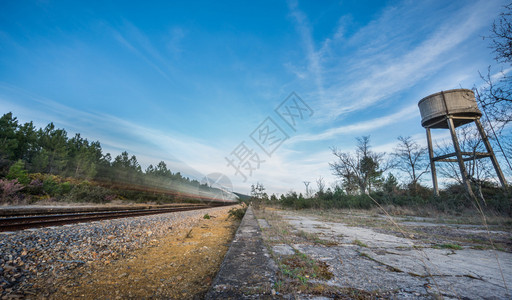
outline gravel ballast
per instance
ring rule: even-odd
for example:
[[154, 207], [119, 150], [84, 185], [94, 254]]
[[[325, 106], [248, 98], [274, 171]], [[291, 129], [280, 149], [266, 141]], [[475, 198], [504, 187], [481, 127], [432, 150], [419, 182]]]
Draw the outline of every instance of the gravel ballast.
[[109, 264], [111, 261], [129, 256], [132, 251], [143, 248], [160, 238], [173, 231], [190, 228], [200, 221], [206, 213], [213, 214], [218, 211], [227, 209], [223, 207], [193, 211], [178, 212], [155, 215], [99, 221], [95, 222], [26, 230], [14, 232], [0, 233], [0, 291], [2, 299], [19, 298], [34, 296], [49, 296], [58, 288], [53, 283], [77, 267], [92, 264]]

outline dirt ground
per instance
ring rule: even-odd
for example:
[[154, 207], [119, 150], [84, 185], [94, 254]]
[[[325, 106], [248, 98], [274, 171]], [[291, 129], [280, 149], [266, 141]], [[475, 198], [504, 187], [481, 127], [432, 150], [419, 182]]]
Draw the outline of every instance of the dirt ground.
[[163, 238], [151, 241], [151, 245], [144, 249], [137, 251], [125, 258], [101, 264], [84, 266], [74, 270], [72, 274], [61, 279], [59, 284], [60, 288], [51, 298], [56, 299], [69, 298], [102, 299], [201, 299], [207, 291], [222, 261], [239, 224], [239, 221], [228, 217], [227, 209], [221, 213], [210, 215], [210, 219], [203, 219], [192, 228], [186, 230], [174, 231]]

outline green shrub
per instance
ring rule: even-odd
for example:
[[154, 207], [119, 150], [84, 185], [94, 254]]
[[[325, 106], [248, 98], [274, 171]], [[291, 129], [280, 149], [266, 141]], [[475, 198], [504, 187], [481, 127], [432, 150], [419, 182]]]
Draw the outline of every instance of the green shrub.
[[27, 172], [24, 168], [24, 162], [21, 160], [19, 160], [10, 167], [7, 175], [6, 178], [12, 180], [17, 179], [20, 184], [26, 185], [30, 183], [30, 179], [27, 173]]
[[57, 196], [61, 194], [61, 189], [60, 184], [56, 182], [52, 176], [49, 176], [44, 180], [42, 184], [43, 192], [44, 193], [50, 196]]
[[66, 196], [69, 201], [80, 202], [105, 203], [111, 198], [112, 192], [108, 189], [104, 188], [100, 186], [96, 186], [88, 184], [81, 183], [81, 184], [73, 186], [71, 190]]
[[[432, 189], [419, 185], [398, 189], [393, 192], [385, 191], [377, 191], [371, 193], [371, 197], [375, 199], [380, 205], [388, 205], [396, 207], [403, 207], [412, 208], [418, 211], [431, 211], [431, 210], [455, 214], [461, 211], [469, 209], [477, 209], [479, 205], [483, 210], [501, 215], [505, 215], [512, 216], [512, 195], [500, 187], [483, 181], [479, 186], [473, 186], [476, 195], [480, 195], [480, 190], [484, 200], [479, 199], [478, 203], [469, 199], [463, 186], [458, 184], [451, 185], [445, 189], [440, 191], [440, 196], [433, 196]], [[285, 207], [296, 209], [316, 208], [323, 209], [343, 209], [347, 208], [352, 209], [371, 209], [377, 204], [367, 195], [348, 195], [338, 188], [333, 189], [335, 190], [328, 189], [323, 193], [310, 198], [304, 198], [302, 195], [292, 191], [282, 195], [273, 202]]]
[[70, 192], [73, 187], [71, 183], [67, 182], [63, 182], [65, 183], [60, 184], [60, 193], [64, 195]]
[[241, 220], [244, 216], [247, 209], [246, 207], [242, 207], [238, 208], [233, 208], [228, 211], [228, 218], [233, 217], [233, 218]]

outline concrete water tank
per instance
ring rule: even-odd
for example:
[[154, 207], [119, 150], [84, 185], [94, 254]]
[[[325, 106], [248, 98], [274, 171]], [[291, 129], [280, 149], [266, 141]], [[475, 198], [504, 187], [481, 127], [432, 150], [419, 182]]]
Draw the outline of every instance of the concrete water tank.
[[421, 122], [423, 127], [428, 128], [448, 128], [448, 123], [442, 121], [448, 114], [454, 117], [453, 119], [455, 127], [468, 123], [473, 122], [474, 118], [480, 117], [482, 114], [478, 108], [474, 93], [472, 90], [464, 89], [454, 89], [436, 93], [428, 96], [420, 100], [418, 104], [422, 120]]

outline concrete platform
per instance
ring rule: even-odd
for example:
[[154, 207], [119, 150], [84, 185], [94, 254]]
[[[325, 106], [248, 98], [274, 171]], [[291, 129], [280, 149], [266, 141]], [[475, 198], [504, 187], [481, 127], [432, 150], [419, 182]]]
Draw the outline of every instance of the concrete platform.
[[253, 212], [252, 207], [249, 207], [240, 225], [218, 273], [205, 299], [273, 299], [273, 287], [276, 276], [277, 267], [272, 259], [263, 243], [261, 236], [261, 231]]

